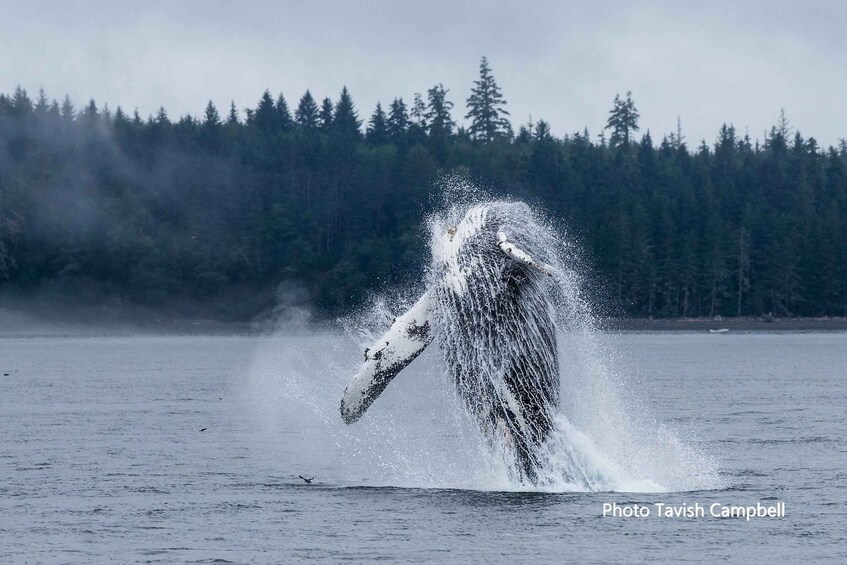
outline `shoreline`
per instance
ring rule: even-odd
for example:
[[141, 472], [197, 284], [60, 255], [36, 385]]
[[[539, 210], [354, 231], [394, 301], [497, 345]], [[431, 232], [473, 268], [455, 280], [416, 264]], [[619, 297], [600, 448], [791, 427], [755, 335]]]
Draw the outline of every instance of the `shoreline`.
[[[221, 320], [210, 318], [158, 315], [150, 310], [130, 311], [119, 309], [76, 309], [72, 312], [52, 313], [0, 306], [0, 337], [98, 335], [164, 334], [185, 335], [271, 335], [279, 333], [305, 333], [338, 330], [337, 325], [330, 319], [315, 319], [303, 311], [297, 317], [285, 312], [278, 316], [266, 315], [250, 321]], [[704, 333], [749, 332], [816, 332], [847, 331], [847, 317], [812, 317], [778, 318], [745, 317], [735, 318], [671, 318], [663, 319], [609, 317], [598, 319], [596, 326], [599, 331], [607, 333], [626, 332], [699, 332]]]
[[806, 317], [784, 318], [734, 317], [732, 318], [670, 318], [666, 319], [630, 318], [610, 318], [601, 320], [599, 327], [604, 331], [615, 331], [634, 332], [643, 331], [694, 332], [708, 332], [712, 330], [759, 332], [847, 331], [847, 317]]

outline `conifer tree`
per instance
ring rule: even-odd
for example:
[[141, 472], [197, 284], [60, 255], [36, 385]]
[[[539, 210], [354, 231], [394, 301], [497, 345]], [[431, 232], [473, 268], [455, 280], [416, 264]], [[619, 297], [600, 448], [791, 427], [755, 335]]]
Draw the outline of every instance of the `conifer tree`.
[[447, 157], [447, 144], [453, 133], [454, 123], [450, 114], [453, 104], [446, 97], [448, 91], [440, 83], [428, 90], [428, 105], [425, 117], [428, 127], [429, 140], [433, 153], [440, 162], [445, 162]]
[[338, 101], [335, 107], [333, 122], [333, 129], [341, 135], [350, 139], [355, 139], [361, 136], [360, 128], [361, 124], [354, 106], [351, 95], [349, 93], [348, 89], [344, 86]]
[[37, 115], [42, 116], [46, 115], [49, 108], [49, 103], [43, 88], [41, 88], [35, 105], [34, 110]]
[[424, 117], [427, 124], [430, 136], [434, 138], [446, 138], [452, 135], [455, 124], [451, 117], [450, 111], [453, 107], [453, 103], [447, 100], [446, 96], [449, 91], [444, 89], [443, 85], [440, 83], [428, 90], [428, 103], [427, 110]]
[[790, 124], [787, 118], [784, 108], [781, 108], [780, 111], [778, 122], [776, 127], [778, 132], [782, 138], [787, 139], [790, 134]]
[[213, 102], [210, 100], [207, 105], [204, 114], [204, 120], [203, 125], [207, 128], [214, 128], [219, 127], [221, 123], [219, 114]]
[[[164, 107], [160, 107], [155, 118], [154, 123], [158, 125], [170, 125], [170, 121], [167, 113]], [[89, 106], [84, 113], [88, 113], [90, 115], [96, 113], [96, 106], [93, 99], [90, 102]]]
[[287, 102], [282, 93], [280, 93], [275, 104], [276, 116], [276, 128], [283, 131], [289, 130], [292, 127], [293, 123], [290, 111]]
[[227, 119], [227, 124], [231, 126], [239, 124], [238, 112], [235, 105], [234, 101], [231, 101], [229, 112]]
[[534, 127], [531, 114], [530, 113], [528, 122], [519, 126], [518, 133], [515, 138], [515, 142], [519, 144], [525, 144], [529, 143], [532, 139], [533, 135], [532, 134]]
[[408, 112], [405, 104], [401, 98], [395, 98], [390, 106], [387, 124], [387, 132], [390, 139], [396, 143], [401, 140], [408, 130], [410, 124]]
[[639, 130], [638, 122], [639, 114], [635, 106], [631, 96], [631, 92], [626, 92], [626, 100], [622, 100], [619, 95], [616, 94], [613, 104], [613, 108], [610, 113], [605, 129], [611, 130], [611, 135], [609, 141], [611, 146], [615, 147], [622, 146], [628, 146], [634, 133]]
[[547, 140], [551, 138], [551, 133], [549, 123], [544, 120], [539, 120], [535, 125], [533, 137], [535, 141], [543, 141]]
[[261, 131], [265, 132], [269, 132], [274, 129], [277, 118], [275, 105], [269, 91], [265, 90], [255, 110], [248, 116], [248, 120]]
[[369, 122], [366, 137], [367, 141], [375, 145], [380, 145], [386, 143], [388, 139], [387, 123], [386, 116], [379, 103], [378, 102], [376, 108]]
[[670, 137], [674, 148], [678, 149], [685, 146], [685, 138], [682, 132], [681, 118], [679, 115], [677, 118], [677, 130], [675, 135], [672, 133]]
[[205, 147], [213, 151], [218, 151], [220, 144], [219, 136], [221, 129], [221, 120], [217, 109], [211, 99], [207, 105], [204, 114], [204, 118], [200, 130], [199, 141]]
[[310, 130], [318, 127], [319, 115], [319, 110], [317, 105], [309, 90], [307, 90], [300, 100], [295, 115], [295, 122], [300, 128]]
[[334, 118], [334, 108], [331, 100], [328, 97], [323, 99], [319, 115], [320, 125], [320, 129], [323, 131], [329, 131], [332, 126]]
[[98, 122], [100, 114], [94, 99], [90, 99], [89, 103], [82, 111], [80, 117], [81, 122], [90, 128], [93, 128]]
[[26, 90], [18, 86], [15, 91], [12, 97], [12, 107], [16, 115], [20, 117], [27, 116], [33, 112], [33, 105], [32, 101], [29, 97]]
[[413, 123], [423, 130], [426, 130], [427, 126], [426, 119], [426, 105], [420, 93], [414, 93], [414, 100], [411, 112], [411, 116]]
[[48, 114], [57, 122], [60, 117], [60, 108], [59, 104], [57, 100], [53, 99], [48, 110]]
[[480, 65], [479, 78], [475, 83], [467, 102], [469, 110], [466, 118], [471, 120], [471, 124], [468, 130], [472, 138], [487, 143], [499, 138], [506, 138], [511, 137], [512, 131], [510, 123], [506, 117], [510, 114], [505, 109], [506, 103], [489, 67], [486, 57], [482, 57]]

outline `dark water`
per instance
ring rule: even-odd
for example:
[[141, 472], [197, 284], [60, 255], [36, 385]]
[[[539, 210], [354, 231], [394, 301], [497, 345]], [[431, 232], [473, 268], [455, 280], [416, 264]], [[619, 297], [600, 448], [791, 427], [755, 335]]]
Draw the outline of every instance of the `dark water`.
[[[279, 338], [184, 336], [0, 338], [0, 377], [0, 562], [280, 562], [309, 558], [326, 561], [352, 560], [621, 563], [638, 561], [847, 562], [847, 442], [847, 333], [710, 335], [655, 333], [604, 337], [627, 376], [623, 386], [638, 402], [626, 404], [655, 430], [671, 429], [716, 463], [715, 488], [657, 493], [523, 492], [515, 488], [500, 488], [481, 462], [445, 383], [419, 368], [393, 383], [362, 428], [345, 430], [336, 412], [346, 370], [359, 359], [350, 343], [331, 335]], [[603, 518], [602, 503], [748, 504], [785, 502], [786, 518], [688, 518]], [[679, 468], [636, 477], [664, 484], [698, 471], [691, 461], [680, 457]], [[317, 476], [310, 486], [296, 475]]]

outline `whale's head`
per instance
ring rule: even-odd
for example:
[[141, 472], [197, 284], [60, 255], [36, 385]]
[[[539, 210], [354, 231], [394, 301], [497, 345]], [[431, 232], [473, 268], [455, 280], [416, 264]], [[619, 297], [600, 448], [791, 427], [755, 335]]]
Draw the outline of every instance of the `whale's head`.
[[491, 267], [495, 263], [517, 263], [522, 268], [547, 266], [540, 260], [532, 258], [536, 249], [528, 228], [533, 222], [529, 206], [522, 202], [495, 202], [470, 206], [459, 218], [448, 218], [432, 224], [431, 245], [435, 273], [439, 280], [459, 296], [466, 290], [470, 278], [494, 274]]

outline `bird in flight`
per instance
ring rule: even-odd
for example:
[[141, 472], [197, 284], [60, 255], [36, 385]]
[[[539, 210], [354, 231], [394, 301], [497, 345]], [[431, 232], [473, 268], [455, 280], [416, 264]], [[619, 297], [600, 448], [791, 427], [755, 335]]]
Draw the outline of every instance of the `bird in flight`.
[[314, 478], [314, 476], [310, 478], [303, 477], [302, 475], [297, 475], [307, 484], [311, 484]]

